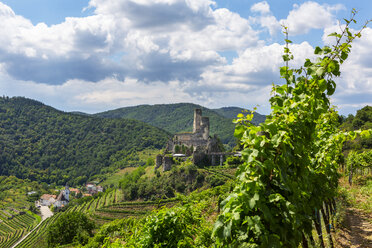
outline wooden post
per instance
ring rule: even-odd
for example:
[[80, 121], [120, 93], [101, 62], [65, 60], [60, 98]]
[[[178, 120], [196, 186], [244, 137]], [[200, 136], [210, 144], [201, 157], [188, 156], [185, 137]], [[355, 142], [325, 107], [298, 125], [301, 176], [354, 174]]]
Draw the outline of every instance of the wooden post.
[[318, 238], [320, 243], [320, 245], [322, 248], [326, 248], [325, 247], [323, 239], [322, 231], [321, 222], [319, 211], [320, 210], [315, 210], [315, 216], [314, 223], [318, 234]]
[[329, 216], [327, 216], [325, 210], [324, 212], [324, 207], [321, 207], [321, 210], [323, 218], [326, 228], [326, 229], [328, 236], [330, 247], [333, 248], [334, 246], [331, 233], [330, 230]]

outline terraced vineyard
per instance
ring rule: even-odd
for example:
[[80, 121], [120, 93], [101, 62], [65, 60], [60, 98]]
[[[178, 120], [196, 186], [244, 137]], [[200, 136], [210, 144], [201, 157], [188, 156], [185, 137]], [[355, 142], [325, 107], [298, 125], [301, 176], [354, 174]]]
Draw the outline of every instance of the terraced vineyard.
[[123, 218], [131, 216], [137, 217], [142, 216], [149, 213], [154, 209], [162, 208], [163, 206], [170, 207], [174, 205], [181, 200], [177, 198], [170, 198], [170, 199], [155, 201], [149, 201], [127, 202], [123, 202], [117, 203], [100, 208], [95, 210], [91, 216], [96, 223], [103, 224], [114, 220]]
[[15, 247], [18, 248], [38, 247], [42, 247], [45, 246], [46, 242], [45, 237], [46, 239], [46, 234], [48, 226], [54, 222], [58, 217], [60, 214], [59, 212], [51, 217], [43, 221], [37, 229], [33, 231], [30, 235], [19, 244]]
[[[64, 211], [65, 213], [72, 212], [82, 212], [86, 214], [99, 226], [117, 219], [121, 219], [129, 217], [142, 217], [149, 213], [153, 210], [165, 207], [169, 208], [180, 202], [181, 198], [172, 198], [154, 201], [139, 201], [123, 202], [123, 193], [121, 189], [113, 189], [108, 191], [100, 197], [93, 198], [90, 200], [76, 205], [72, 202], [68, 208]], [[46, 247], [46, 239], [47, 229], [63, 212], [57, 214], [46, 220], [24, 240], [16, 248], [29, 247]], [[232, 179], [234, 174], [236, 170], [224, 167], [209, 167], [202, 170], [209, 174], [217, 176], [227, 180]]]
[[[71, 206], [64, 212], [72, 212], [77, 211], [86, 213], [96, 224], [101, 225], [116, 219], [124, 218], [130, 216], [142, 216], [157, 208], [164, 206], [169, 207], [180, 201], [176, 198], [157, 201], [135, 202], [120, 202], [122, 199], [122, 192], [119, 188], [107, 193], [100, 197], [84, 203], [80, 205]], [[16, 246], [17, 248], [38, 247], [46, 247], [46, 239], [47, 229], [62, 213], [58, 213], [47, 219], [24, 240]], [[13, 244], [22, 237], [19, 234], [12, 244]], [[25, 231], [23, 235], [33, 229], [29, 228], [27, 232]], [[0, 247], [10, 247], [8, 242], [6, 246], [0, 246]]]
[[6, 248], [10, 247], [14, 244], [31, 230], [39, 223], [40, 219], [33, 214], [28, 212], [24, 213], [20, 213], [16, 215], [12, 215], [12, 217], [9, 216], [4, 219], [4, 215], [10, 214], [6, 211], [1, 211], [4, 213], [0, 217], [0, 248]]
[[218, 166], [212, 166], [210, 167], [205, 167], [204, 170], [211, 174], [214, 174], [222, 178], [229, 179], [234, 179], [235, 177], [235, 173], [236, 169], [234, 169]]

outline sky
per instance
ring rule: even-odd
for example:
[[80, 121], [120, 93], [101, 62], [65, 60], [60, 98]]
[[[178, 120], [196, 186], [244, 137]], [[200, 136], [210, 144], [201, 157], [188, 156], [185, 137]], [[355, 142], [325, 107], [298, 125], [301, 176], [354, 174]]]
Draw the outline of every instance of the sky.
[[[278, 69], [284, 65], [281, 57], [283, 52], [284, 38], [281, 25], [289, 27], [289, 39], [293, 41], [290, 48], [295, 58], [289, 65], [293, 67], [300, 67], [307, 58], [314, 59], [314, 47], [332, 44], [327, 34], [340, 30], [343, 18], [349, 18], [352, 8], [359, 10], [356, 18], [358, 22], [352, 29], [358, 30], [367, 20], [372, 18], [372, 0], [351, 1], [347, 0], [312, 1], [272, 0], [263, 1], [243, 0], [26, 0], [7, 0], [0, 3], [0, 94], [7, 96], [23, 96], [37, 100], [60, 110], [94, 113], [133, 105], [190, 102], [211, 108], [234, 106], [250, 109], [257, 107], [258, 113], [270, 114], [269, 100], [272, 84], [282, 84]], [[367, 105], [372, 105], [372, 25], [362, 32], [362, 38], [355, 41], [349, 58], [341, 67], [341, 77], [336, 79], [337, 89], [331, 100], [341, 114], [347, 115]]]

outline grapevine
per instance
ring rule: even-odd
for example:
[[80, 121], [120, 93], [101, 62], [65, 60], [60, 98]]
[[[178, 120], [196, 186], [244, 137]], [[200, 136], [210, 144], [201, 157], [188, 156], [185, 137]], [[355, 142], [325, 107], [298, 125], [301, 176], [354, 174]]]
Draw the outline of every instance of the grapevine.
[[213, 234], [219, 247], [298, 247], [301, 242], [304, 247], [308, 247], [308, 242], [315, 244], [312, 235], [313, 224], [318, 232], [320, 245], [324, 247], [320, 217], [325, 222], [329, 245], [334, 246], [330, 232], [332, 219], [331, 215], [335, 210], [334, 198], [338, 183], [338, 160], [340, 156], [343, 142], [354, 135], [338, 133], [337, 124], [338, 113], [331, 107], [329, 97], [335, 93], [336, 84], [333, 78], [340, 76], [340, 66], [347, 58], [351, 50], [351, 44], [354, 39], [361, 37], [361, 31], [366, 27], [367, 23], [357, 32], [353, 34], [349, 24], [356, 23], [354, 17], [357, 11], [353, 10], [351, 19], [347, 20], [340, 33], [333, 33], [329, 35], [336, 38], [335, 46], [315, 47], [316, 61], [307, 60], [300, 69], [290, 69], [287, 63], [293, 59], [289, 46], [291, 42], [287, 37], [283, 58], [286, 65], [280, 68], [280, 74], [286, 83], [282, 85], [273, 85], [272, 96], [270, 100], [272, 110], [265, 122], [257, 126], [251, 124], [253, 113], [246, 116], [239, 114], [236, 123], [235, 136], [240, 140], [243, 147], [242, 155], [245, 162], [238, 169], [237, 183], [233, 191], [221, 204], [223, 208], [215, 224]]

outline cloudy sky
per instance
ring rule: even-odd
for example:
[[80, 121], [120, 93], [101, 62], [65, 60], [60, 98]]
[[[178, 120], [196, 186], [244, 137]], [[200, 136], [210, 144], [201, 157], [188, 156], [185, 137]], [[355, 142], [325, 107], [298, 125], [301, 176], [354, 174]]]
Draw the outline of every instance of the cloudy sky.
[[[260, 113], [269, 114], [268, 102], [272, 83], [280, 83], [279, 68], [282, 64], [283, 38], [281, 31], [281, 23], [289, 27], [290, 39], [294, 42], [291, 48], [295, 57], [290, 65], [297, 66], [303, 64], [305, 58], [312, 58], [314, 46], [328, 44], [327, 34], [339, 29], [339, 20], [349, 17], [352, 7], [358, 10], [356, 29], [372, 16], [372, 0], [350, 1], [346, 0], [313, 1], [271, 0], [263, 1], [241, 0], [25, 0], [9, 0], [0, 2], [0, 93], [7, 96], [23, 96], [31, 98], [65, 111], [80, 111], [92, 113], [132, 105], [186, 102], [192, 102], [208, 107], [238, 106], [250, 109], [257, 106]], [[372, 27], [364, 30], [362, 38], [354, 43], [351, 56], [342, 66], [342, 76], [337, 79], [337, 89], [332, 101], [345, 116], [366, 105], [372, 105]]]

